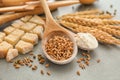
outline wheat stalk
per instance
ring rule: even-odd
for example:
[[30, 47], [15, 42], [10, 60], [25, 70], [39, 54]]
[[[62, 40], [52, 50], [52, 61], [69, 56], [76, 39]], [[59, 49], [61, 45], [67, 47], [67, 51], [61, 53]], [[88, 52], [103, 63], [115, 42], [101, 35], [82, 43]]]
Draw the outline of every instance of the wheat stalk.
[[70, 14], [62, 15], [65, 16], [71, 16], [82, 15], [86, 15], [97, 14], [101, 14], [103, 12], [101, 10], [95, 9], [91, 9], [93, 10], [81, 11]]
[[114, 37], [107, 33], [97, 29], [83, 26], [77, 24], [64, 21], [60, 21], [60, 25], [61, 24], [69, 29], [70, 29], [75, 32], [79, 32], [90, 33], [95, 36], [98, 41], [102, 43], [109, 44], [119, 45], [118, 44], [120, 45], [120, 40]]

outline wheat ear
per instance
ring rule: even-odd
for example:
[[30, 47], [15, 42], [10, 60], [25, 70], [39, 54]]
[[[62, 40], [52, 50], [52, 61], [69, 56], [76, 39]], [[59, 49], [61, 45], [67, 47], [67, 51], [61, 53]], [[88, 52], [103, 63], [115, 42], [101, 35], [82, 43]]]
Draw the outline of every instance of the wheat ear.
[[81, 18], [77, 16], [68, 16], [64, 17], [61, 17], [61, 21], [62, 20], [75, 23], [80, 25], [87, 26], [94, 26], [103, 25], [102, 21], [98, 19], [96, 20], [92, 19], [94, 20], [90, 19], [84, 18]]
[[107, 33], [97, 29], [83, 26], [77, 24], [64, 21], [60, 21], [60, 25], [61, 24], [69, 29], [70, 29], [75, 32], [79, 32], [90, 33], [95, 36], [98, 41], [102, 43], [109, 44], [120, 45], [120, 40], [114, 37]]
[[[95, 28], [101, 30], [110, 34], [117, 37], [120, 37], [120, 31], [115, 29], [112, 29], [102, 24], [101, 20], [98, 19], [94, 20], [95, 19], [91, 20], [93, 19], [88, 19], [76, 17], [72, 17], [68, 16], [69, 17], [65, 17], [61, 20], [67, 21], [73, 23], [75, 23], [81, 25]], [[97, 22], [97, 20], [98, 20], [98, 21]]]

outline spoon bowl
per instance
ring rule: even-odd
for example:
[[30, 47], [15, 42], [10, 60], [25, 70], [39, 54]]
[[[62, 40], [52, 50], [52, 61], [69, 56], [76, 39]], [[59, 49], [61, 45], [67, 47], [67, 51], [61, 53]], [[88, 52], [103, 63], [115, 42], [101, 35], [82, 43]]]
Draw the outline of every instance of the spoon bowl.
[[[50, 61], [56, 64], [62, 64], [60, 65], [65, 64], [66, 64], [70, 62], [76, 57], [77, 53], [77, 48], [74, 38], [73, 40], [73, 36], [69, 35], [70, 34], [65, 32], [58, 30], [60, 31], [55, 30], [57, 31], [52, 31], [45, 39], [44, 37], [42, 44], [43, 42], [42, 46], [44, 54]], [[73, 49], [74, 47], [73, 53], [71, 57], [65, 60], [61, 61], [56, 60], [50, 57], [46, 51], [45, 49], [45, 45], [49, 39], [53, 38], [55, 36], [63, 36], [64, 34], [64, 37], [69, 38], [74, 44], [73, 45]]]
[[[52, 62], [56, 64], [66, 64], [70, 62], [76, 57], [77, 53], [77, 47], [76, 43], [74, 39], [74, 36], [68, 31], [64, 28], [62, 27], [57, 23], [56, 22], [53, 18], [48, 7], [46, 0], [41, 0], [41, 3], [46, 16], [46, 22], [44, 26], [45, 26], [45, 30], [43, 35], [42, 44], [43, 51], [46, 57]], [[55, 36], [65, 36], [67, 38], [71, 41], [72, 41], [73, 45], [73, 51], [71, 57], [67, 59], [58, 61], [59, 60], [56, 60], [50, 57], [50, 56], [46, 51], [46, 50], [45, 46], [48, 40], [54, 37]]]

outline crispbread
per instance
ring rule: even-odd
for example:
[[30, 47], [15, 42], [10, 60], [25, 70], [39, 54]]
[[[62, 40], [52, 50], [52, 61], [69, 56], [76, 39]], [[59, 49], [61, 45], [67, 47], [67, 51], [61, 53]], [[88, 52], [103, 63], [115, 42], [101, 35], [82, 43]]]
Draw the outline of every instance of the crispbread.
[[21, 18], [20, 20], [24, 22], [28, 22], [32, 17], [32, 15], [28, 15], [26, 16]]
[[7, 42], [6, 41], [2, 41], [4, 42], [0, 43], [0, 58], [5, 58], [7, 53], [9, 49], [13, 48], [13, 46]]
[[38, 26], [34, 28], [31, 32], [38, 35], [41, 40], [43, 33], [43, 27], [42, 26]]
[[9, 35], [4, 38], [4, 40], [13, 45], [14, 46], [19, 40], [19, 36], [17, 36], [9, 34]]
[[0, 32], [0, 39], [3, 40], [6, 35], [4, 32]]
[[32, 30], [36, 25], [36, 24], [29, 22], [26, 23], [19, 28], [23, 30], [26, 32], [28, 32]]
[[21, 26], [25, 24], [24, 22], [20, 20], [15, 20], [17, 21], [14, 21], [11, 25], [15, 28], [19, 29]]
[[6, 56], [6, 61], [8, 62], [12, 60], [14, 58], [18, 56], [18, 50], [16, 49], [9, 49]]
[[8, 27], [7, 27], [3, 30], [7, 35], [14, 31], [16, 29], [14, 27], [10, 26]]
[[33, 50], [33, 45], [30, 43], [26, 42], [22, 40], [20, 40], [16, 45], [15, 47], [18, 51], [19, 53], [24, 54], [25, 54]]
[[19, 38], [24, 35], [25, 32], [23, 30], [18, 29], [14, 30], [11, 34], [12, 35], [18, 36]]
[[36, 15], [35, 15], [30, 19], [30, 23], [31, 22], [41, 25], [45, 25], [43, 24], [45, 23], [42, 18]]
[[38, 38], [37, 34], [29, 33], [25, 33], [25, 34], [21, 39], [24, 41], [32, 43], [34, 45], [38, 43]]

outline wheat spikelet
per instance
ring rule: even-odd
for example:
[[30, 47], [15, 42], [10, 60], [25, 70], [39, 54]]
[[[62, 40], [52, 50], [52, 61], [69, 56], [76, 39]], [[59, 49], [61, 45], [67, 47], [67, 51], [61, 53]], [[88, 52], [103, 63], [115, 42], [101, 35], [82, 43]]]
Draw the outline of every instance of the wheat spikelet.
[[106, 26], [100, 26], [102, 25], [98, 26], [92, 26], [98, 29], [108, 33], [114, 36], [119, 37], [120, 37], [120, 31], [115, 29], [112, 29]]
[[81, 18], [77, 16], [65, 16], [67, 17], [62, 17], [61, 20], [62, 20], [74, 23], [85, 26], [94, 26], [103, 25], [102, 21], [98, 19], [98, 20], [87, 19], [85, 18]]
[[93, 9], [93, 10], [82, 11], [70, 14], [62, 15], [65, 16], [70, 16], [83, 15], [88, 15], [95, 14], [93, 15], [97, 14], [101, 14], [102, 12], [102, 11], [97, 9]]
[[107, 27], [112, 28], [110, 29], [120, 30], [120, 26], [110, 25], [104, 25]]
[[95, 36], [98, 41], [102, 43], [109, 44], [119, 45], [118, 44], [120, 45], [120, 40], [115, 38], [116, 37], [113, 37], [109, 34], [100, 30], [93, 28], [82, 26], [77, 24], [64, 21], [60, 21], [60, 25], [61, 24], [69, 29], [70, 29], [75, 32], [79, 32], [90, 33]]
[[103, 19], [102, 22], [106, 25], [115, 25], [120, 24], [120, 20], [112, 20], [108, 19], [110, 20], [106, 19]]
[[109, 14], [104, 14], [100, 15], [76, 15], [82, 18], [87, 18], [94, 19], [92, 18], [96, 19], [94, 18], [103, 19], [109, 19], [113, 17], [114, 16], [112, 16]]

